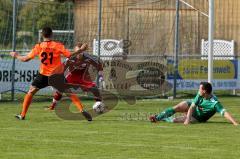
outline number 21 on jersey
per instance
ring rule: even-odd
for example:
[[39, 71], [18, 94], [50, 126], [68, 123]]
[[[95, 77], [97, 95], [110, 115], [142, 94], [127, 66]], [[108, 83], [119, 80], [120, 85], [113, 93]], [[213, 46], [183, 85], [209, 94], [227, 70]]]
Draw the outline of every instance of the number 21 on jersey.
[[46, 52], [42, 52], [41, 55], [41, 63], [45, 65], [52, 64], [53, 62], [53, 53], [52, 52], [48, 53]]

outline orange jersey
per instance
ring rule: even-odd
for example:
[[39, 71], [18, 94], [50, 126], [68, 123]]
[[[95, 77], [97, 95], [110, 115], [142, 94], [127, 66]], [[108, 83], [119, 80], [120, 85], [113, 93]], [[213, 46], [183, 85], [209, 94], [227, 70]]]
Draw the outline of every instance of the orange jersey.
[[38, 55], [40, 62], [41, 62], [40, 67], [40, 74], [47, 76], [50, 76], [55, 69], [62, 63], [61, 60], [61, 55], [66, 56], [64, 57], [68, 57], [72, 54], [66, 49], [65, 49], [64, 45], [58, 42], [52, 41], [46, 41], [35, 45], [31, 52], [27, 55], [28, 57], [32, 59], [36, 56]]

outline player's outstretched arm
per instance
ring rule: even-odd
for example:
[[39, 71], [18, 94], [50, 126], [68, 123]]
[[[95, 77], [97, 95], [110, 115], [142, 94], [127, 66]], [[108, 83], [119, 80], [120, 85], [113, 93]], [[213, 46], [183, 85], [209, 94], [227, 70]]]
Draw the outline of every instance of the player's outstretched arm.
[[74, 48], [74, 52], [70, 55], [73, 56], [74, 56], [82, 52], [87, 50], [88, 48], [88, 47], [87, 43], [82, 43], [84, 44], [78, 43]]
[[81, 48], [79, 48], [81, 52], [84, 51], [86, 51], [88, 48], [88, 44], [86, 43], [82, 43], [84, 44], [79, 44], [77, 45]]
[[196, 104], [192, 104], [189, 109], [187, 113], [187, 116], [185, 122], [184, 120], [184, 125], [188, 125], [190, 122], [192, 115], [195, 105]]
[[234, 119], [230, 113], [226, 112], [225, 111], [224, 116], [225, 118], [230, 121], [233, 125], [237, 126], [238, 124], [235, 119]]
[[27, 61], [31, 60], [31, 58], [27, 56], [22, 56], [20, 55], [16, 52], [10, 52], [10, 54], [12, 57], [17, 59], [23, 62], [27, 62]]

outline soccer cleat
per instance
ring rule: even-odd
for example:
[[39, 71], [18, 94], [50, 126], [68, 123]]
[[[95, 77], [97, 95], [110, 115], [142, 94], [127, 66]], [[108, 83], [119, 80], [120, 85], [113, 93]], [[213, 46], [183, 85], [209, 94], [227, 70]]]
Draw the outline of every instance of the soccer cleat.
[[150, 121], [156, 123], [157, 122], [156, 115], [151, 115], [149, 118]]
[[15, 115], [15, 117], [19, 120], [24, 120], [26, 118], [24, 117], [23, 117], [19, 114]]
[[81, 112], [84, 117], [89, 121], [92, 121], [92, 117], [88, 112], [84, 111]]
[[51, 105], [45, 108], [45, 110], [50, 110], [50, 111], [55, 109], [56, 103], [52, 103]]

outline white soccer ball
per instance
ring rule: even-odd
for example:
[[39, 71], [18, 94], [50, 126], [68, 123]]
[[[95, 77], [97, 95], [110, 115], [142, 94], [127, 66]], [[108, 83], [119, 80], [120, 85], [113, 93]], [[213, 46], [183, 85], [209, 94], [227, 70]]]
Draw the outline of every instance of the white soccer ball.
[[105, 104], [102, 102], [98, 101], [94, 103], [96, 104], [93, 105], [93, 110], [97, 113], [103, 113], [105, 109]]

